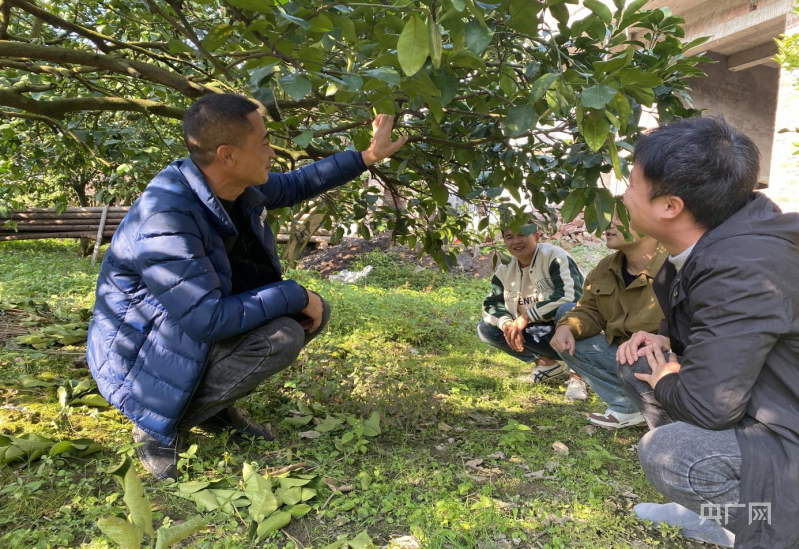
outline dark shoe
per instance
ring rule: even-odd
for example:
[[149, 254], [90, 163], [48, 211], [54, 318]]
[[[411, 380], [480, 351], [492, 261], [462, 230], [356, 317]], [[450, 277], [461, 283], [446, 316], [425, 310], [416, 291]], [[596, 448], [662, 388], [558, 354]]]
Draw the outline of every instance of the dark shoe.
[[144, 468], [159, 480], [178, 479], [177, 463], [179, 458], [178, 454], [183, 452], [184, 435], [179, 432], [170, 446], [165, 445], [135, 425], [133, 431], [134, 442], [143, 444], [135, 449]]
[[274, 440], [274, 437], [269, 430], [256, 422], [251, 418], [246, 410], [233, 406], [220, 412], [205, 421], [201, 422], [198, 426], [202, 429], [212, 432], [230, 432], [240, 438], [248, 437], [253, 438], [262, 438], [268, 441]]

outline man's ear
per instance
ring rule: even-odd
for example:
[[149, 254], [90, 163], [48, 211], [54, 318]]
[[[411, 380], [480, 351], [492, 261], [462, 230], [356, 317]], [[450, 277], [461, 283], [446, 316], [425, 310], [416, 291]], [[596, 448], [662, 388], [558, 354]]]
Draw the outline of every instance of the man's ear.
[[669, 195], [660, 198], [663, 200], [663, 208], [662, 213], [665, 218], [670, 219], [674, 219], [680, 215], [685, 209], [684, 201], [679, 196], [673, 195]]
[[223, 144], [218, 147], [216, 151], [216, 159], [224, 166], [228, 167], [232, 167], [235, 162], [233, 147], [229, 145]]

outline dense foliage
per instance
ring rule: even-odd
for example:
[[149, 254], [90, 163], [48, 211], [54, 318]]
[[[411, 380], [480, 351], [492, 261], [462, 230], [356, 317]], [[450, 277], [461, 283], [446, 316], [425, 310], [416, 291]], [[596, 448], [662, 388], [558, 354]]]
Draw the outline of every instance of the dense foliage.
[[[642, 108], [655, 108], [661, 120], [691, 115], [684, 77], [703, 74], [695, 65], [701, 58], [685, 58], [683, 52], [699, 43], [681, 44], [682, 20], [665, 9], [640, 11], [646, 0], [616, 0], [610, 8], [598, 0], [586, 0], [578, 12], [577, 0], [413, 0], [345, 2], [322, 0], [69, 0], [60, 1], [4, 0], [0, 5], [0, 114], [3, 118], [0, 203], [72, 201], [71, 187], [87, 188], [94, 201], [130, 200], [163, 164], [183, 154], [178, 122], [189, 102], [205, 94], [228, 91], [245, 93], [264, 103], [280, 162], [288, 169], [307, 159], [318, 159], [346, 147], [365, 148], [370, 139], [368, 122], [375, 113], [398, 114], [398, 132], [410, 135], [409, 144], [388, 163], [370, 169], [372, 177], [366, 184], [350, 186], [304, 208], [322, 214], [317, 220], [340, 229], [358, 222], [361, 236], [389, 228], [400, 242], [420, 243], [441, 265], [450, 261], [447, 244], [478, 240], [471, 221], [483, 232], [490, 226], [487, 213], [503, 203], [539, 207], [565, 202], [566, 218], [585, 208], [589, 229], [601, 229], [611, 220], [614, 198], [597, 184], [602, 173], [626, 174], [626, 158], [635, 140]], [[628, 30], [645, 27], [644, 41], [628, 40]], [[282, 223], [302, 212], [275, 212], [274, 223]]]

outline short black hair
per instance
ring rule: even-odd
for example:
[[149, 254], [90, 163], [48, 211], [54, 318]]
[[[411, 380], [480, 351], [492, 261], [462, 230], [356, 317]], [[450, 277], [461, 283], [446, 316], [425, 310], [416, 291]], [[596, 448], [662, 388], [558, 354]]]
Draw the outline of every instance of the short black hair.
[[759, 170], [760, 152], [752, 140], [719, 117], [698, 117], [678, 120], [651, 130], [642, 137], [635, 146], [634, 159], [635, 166], [641, 171], [649, 186], [651, 200], [664, 195], [678, 196], [682, 199], [687, 210], [698, 224], [709, 230], [717, 227], [743, 207], [756, 186]]
[[201, 167], [207, 166], [213, 161], [218, 147], [222, 145], [241, 146], [246, 140], [251, 130], [251, 125], [247, 117], [253, 111], [260, 110], [258, 104], [243, 96], [232, 94], [210, 94], [199, 99], [186, 111], [183, 121], [183, 134], [185, 143], [194, 162]]

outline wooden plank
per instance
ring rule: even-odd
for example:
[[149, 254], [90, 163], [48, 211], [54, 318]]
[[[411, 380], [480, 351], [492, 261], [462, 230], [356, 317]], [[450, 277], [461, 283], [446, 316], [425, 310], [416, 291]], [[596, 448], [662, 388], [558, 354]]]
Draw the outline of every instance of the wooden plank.
[[[33, 226], [18, 224], [17, 227], [17, 231], [15, 231], [10, 227], [0, 229], [0, 233], [6, 233], [23, 232], [27, 233], [32, 232], [55, 232], [60, 231], [64, 232], [85, 231], [97, 230], [99, 223], [95, 223], [93, 224], [71, 225], [64, 226], [62, 225], [37, 225]], [[107, 230], [115, 230], [119, 225], [119, 223], [106, 223]]]
[[[44, 233], [27, 233], [5, 234], [0, 234], [0, 240], [4, 241], [25, 240], [51, 239], [62, 238], [92, 238], [96, 237], [96, 231], [83, 231], [81, 232]], [[114, 233], [112, 232], [103, 233], [103, 238], [111, 238]]]
[[770, 61], [778, 52], [778, 45], [772, 41], [729, 56], [727, 66], [728, 70], [736, 72], [750, 68]]

